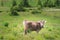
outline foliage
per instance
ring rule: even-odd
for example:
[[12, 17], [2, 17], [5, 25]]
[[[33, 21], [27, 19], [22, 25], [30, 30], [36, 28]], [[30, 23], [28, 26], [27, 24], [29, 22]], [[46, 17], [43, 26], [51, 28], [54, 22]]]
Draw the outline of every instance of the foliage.
[[25, 11], [24, 6], [23, 8], [22, 4], [19, 4], [17, 8], [17, 11]]
[[6, 27], [8, 27], [9, 23], [7, 22], [5, 22], [4, 25]]
[[16, 6], [15, 7], [11, 7], [10, 12], [11, 10], [11, 15], [16, 16], [18, 16], [18, 14], [16, 10], [17, 9]]
[[40, 7], [43, 7], [41, 1], [42, 0], [38, 0], [38, 5], [40, 5]]
[[1, 0], [1, 6], [4, 6], [4, 4], [3, 0]]
[[[19, 0], [11, 0], [11, 1], [6, 0], [6, 3], [5, 3], [5, 0], [2, 0], [0, 2], [1, 3], [1, 6], [5, 5], [4, 6], [7, 6], [10, 5], [10, 6], [12, 5], [12, 6], [16, 6], [17, 4], [21, 3], [21, 4], [23, 7], [31, 7], [32, 5], [36, 5], [37, 6], [40, 5], [41, 7], [59, 7], [60, 6], [60, 0], [38, 0], [38, 3], [37, 0], [33, 0], [32, 2], [31, 0], [20, 0], [20, 1]], [[11, 2], [13, 2], [11, 3]], [[35, 1], [36, 1], [36, 2]], [[5, 4], [4, 4], [5, 3]], [[34, 7], [34, 6], [33, 7]]]
[[55, 7], [55, 1], [51, 0], [47, 0], [45, 1], [43, 6], [46, 7]]
[[41, 7], [53, 7], [60, 6], [60, 1], [58, 0], [39, 0], [38, 3]]
[[55, 4], [56, 8], [60, 8], [60, 0], [56, 0]]
[[12, 1], [12, 6], [10, 10], [11, 11], [11, 15], [16, 16], [18, 15], [17, 11], [15, 10], [17, 10], [17, 6], [15, 5], [17, 5], [15, 0]]
[[17, 5], [16, 1], [14, 0], [12, 2], [12, 7]]
[[60, 0], [56, 0], [56, 6], [60, 6]]
[[28, 0], [22, 0], [21, 4], [22, 4], [23, 7], [30, 7]]

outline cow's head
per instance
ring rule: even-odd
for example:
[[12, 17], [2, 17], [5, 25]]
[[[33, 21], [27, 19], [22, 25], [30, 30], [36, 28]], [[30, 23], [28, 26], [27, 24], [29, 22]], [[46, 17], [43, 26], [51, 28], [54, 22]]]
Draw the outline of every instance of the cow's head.
[[42, 20], [37, 22], [40, 23], [40, 27], [43, 28], [45, 23], [48, 21]]

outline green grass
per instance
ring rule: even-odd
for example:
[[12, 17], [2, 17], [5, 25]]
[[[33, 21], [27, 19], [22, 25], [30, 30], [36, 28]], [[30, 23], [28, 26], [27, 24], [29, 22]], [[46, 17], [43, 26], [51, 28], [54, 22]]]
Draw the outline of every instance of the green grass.
[[[32, 13], [27, 11], [25, 12], [18, 12], [19, 16], [12, 16], [8, 15], [10, 14], [9, 8], [2, 8], [4, 7], [0, 8], [2, 12], [0, 12], [0, 40], [60, 40], [60, 12], [56, 11], [58, 12], [54, 12], [44, 11], [44, 9], [40, 15], [40, 13], [38, 14], [32, 14]], [[24, 31], [23, 27], [24, 29], [22, 22], [24, 21], [22, 20], [26, 20], [24, 19], [29, 20], [35, 21], [42, 20], [46, 20], [47, 22], [45, 25], [45, 26], [38, 34], [35, 32], [28, 33], [27, 35], [24, 35]], [[5, 23], [8, 23], [8, 27], [5, 26]]]

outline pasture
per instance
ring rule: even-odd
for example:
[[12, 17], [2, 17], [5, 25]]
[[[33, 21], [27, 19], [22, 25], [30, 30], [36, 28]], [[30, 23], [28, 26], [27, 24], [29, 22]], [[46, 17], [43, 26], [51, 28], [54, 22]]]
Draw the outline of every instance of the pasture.
[[[1, 10], [0, 15], [0, 40], [60, 40], [60, 11], [46, 11], [46, 9], [50, 10], [50, 8], [42, 9], [42, 12], [41, 13], [37, 13], [33, 14], [32, 13], [33, 10], [29, 10], [24, 12], [18, 12], [19, 16], [11, 16], [9, 15], [10, 13], [9, 7], [0, 7], [0, 12]], [[41, 31], [37, 34], [36, 32], [31, 32], [26, 35], [24, 35], [24, 27], [22, 23], [24, 19], [25, 21], [25, 19], [28, 20], [36, 21], [41, 20], [46, 20], [47, 22], [42, 30], [39, 30]], [[53, 8], [52, 7], [52, 9], [53, 9]], [[40, 10], [39, 9], [39, 11], [40, 11]]]

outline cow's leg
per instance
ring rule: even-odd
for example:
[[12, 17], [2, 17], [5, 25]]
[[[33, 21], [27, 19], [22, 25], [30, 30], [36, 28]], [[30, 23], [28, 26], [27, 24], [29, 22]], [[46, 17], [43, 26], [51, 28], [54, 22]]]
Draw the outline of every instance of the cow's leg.
[[39, 30], [35, 31], [38, 33], [39, 33]]
[[27, 34], [27, 30], [24, 30], [24, 34]]

